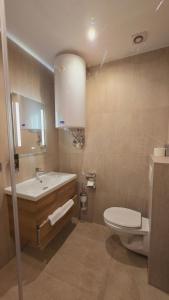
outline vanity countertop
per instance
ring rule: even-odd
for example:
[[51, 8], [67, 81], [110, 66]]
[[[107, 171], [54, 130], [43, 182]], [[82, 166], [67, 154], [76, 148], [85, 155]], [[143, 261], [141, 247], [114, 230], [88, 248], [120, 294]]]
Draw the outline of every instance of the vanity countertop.
[[[40, 180], [36, 179], [35, 177], [17, 184], [16, 185], [16, 189], [17, 197], [22, 198], [27, 200], [36, 201], [40, 199], [70, 182], [76, 179], [78, 175], [74, 174], [55, 172], [49, 172], [40, 176]], [[5, 193], [9, 195], [13, 194], [12, 193], [11, 190], [11, 186], [4, 188]]]

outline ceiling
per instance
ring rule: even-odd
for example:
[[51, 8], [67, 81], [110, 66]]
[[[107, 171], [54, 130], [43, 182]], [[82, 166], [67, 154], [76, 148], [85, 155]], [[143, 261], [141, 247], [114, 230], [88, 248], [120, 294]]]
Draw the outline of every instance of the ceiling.
[[[7, 26], [9, 33], [29, 48], [48, 64], [53, 67], [54, 59], [55, 55], [63, 51], [69, 51], [78, 53], [85, 58], [88, 66], [102, 64], [106, 62], [164, 47], [169, 45], [169, 0], [79, 0], [6, 0]], [[148, 31], [148, 37], [146, 41], [138, 46], [132, 44], [132, 34], [138, 33], [143, 31]], [[91, 42], [87, 39], [86, 34], [91, 22], [91, 18], [95, 18], [95, 25], [97, 32], [97, 37], [95, 41]], [[155, 10], [161, 1], [162, 5], [158, 11]]]

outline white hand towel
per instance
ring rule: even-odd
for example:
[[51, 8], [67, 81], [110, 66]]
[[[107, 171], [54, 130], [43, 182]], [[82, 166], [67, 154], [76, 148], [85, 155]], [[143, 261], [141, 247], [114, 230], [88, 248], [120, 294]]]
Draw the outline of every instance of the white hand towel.
[[71, 199], [67, 201], [62, 207], [65, 212], [65, 213], [74, 205], [74, 201]]
[[69, 200], [62, 206], [55, 210], [52, 214], [48, 216], [48, 219], [50, 223], [52, 226], [65, 215], [74, 204], [74, 201], [71, 199]]
[[48, 221], [49, 219], [50, 225], [52, 225], [53, 226], [60, 218], [62, 211], [62, 207], [59, 207], [59, 208], [55, 210], [52, 214], [48, 216]]

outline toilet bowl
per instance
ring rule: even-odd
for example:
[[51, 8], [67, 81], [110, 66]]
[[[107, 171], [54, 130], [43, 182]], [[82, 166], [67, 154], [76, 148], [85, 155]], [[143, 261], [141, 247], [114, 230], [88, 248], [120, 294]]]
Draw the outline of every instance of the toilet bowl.
[[130, 250], [143, 255], [148, 256], [149, 248], [149, 219], [141, 216], [141, 213], [130, 209], [119, 207], [113, 207], [106, 209], [104, 212], [104, 221], [106, 225], [112, 229], [112, 231], [118, 235], [122, 244], [127, 248]]

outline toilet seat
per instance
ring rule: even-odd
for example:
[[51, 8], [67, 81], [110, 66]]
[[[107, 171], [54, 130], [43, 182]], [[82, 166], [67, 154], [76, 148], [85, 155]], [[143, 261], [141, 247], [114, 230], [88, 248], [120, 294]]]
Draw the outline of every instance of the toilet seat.
[[142, 220], [141, 213], [130, 209], [119, 207], [113, 207], [109, 208], [104, 211], [104, 220], [111, 224], [120, 227], [125, 227], [133, 229], [140, 229], [142, 226]]
[[125, 208], [119, 207], [113, 207], [106, 209], [104, 212], [104, 221], [105, 223], [113, 232], [114, 233], [118, 235], [123, 246], [132, 251], [143, 255], [148, 256], [149, 250], [149, 236], [150, 238], [149, 229], [149, 219], [141, 216], [141, 213], [140, 213], [136, 211]]

